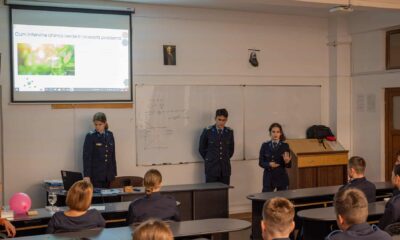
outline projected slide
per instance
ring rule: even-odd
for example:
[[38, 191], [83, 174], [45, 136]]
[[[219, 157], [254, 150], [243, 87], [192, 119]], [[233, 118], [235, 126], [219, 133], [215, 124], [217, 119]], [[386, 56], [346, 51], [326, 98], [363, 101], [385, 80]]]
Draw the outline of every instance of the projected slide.
[[14, 92], [121, 92], [128, 91], [130, 86], [129, 31], [125, 29], [88, 28], [13, 24], [12, 32], [13, 36], [13, 53]]

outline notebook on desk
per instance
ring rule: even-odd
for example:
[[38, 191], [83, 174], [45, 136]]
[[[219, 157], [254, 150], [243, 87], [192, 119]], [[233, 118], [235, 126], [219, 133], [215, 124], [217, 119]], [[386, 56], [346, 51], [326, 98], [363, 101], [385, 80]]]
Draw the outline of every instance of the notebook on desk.
[[67, 171], [61, 170], [61, 174], [64, 188], [67, 192], [73, 184], [78, 181], [83, 180], [83, 176], [82, 173], [78, 172]]

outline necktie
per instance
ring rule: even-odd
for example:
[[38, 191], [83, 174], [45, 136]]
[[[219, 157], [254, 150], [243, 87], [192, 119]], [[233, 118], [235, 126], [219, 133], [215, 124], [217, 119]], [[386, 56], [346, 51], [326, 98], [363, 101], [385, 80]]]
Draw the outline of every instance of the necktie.
[[218, 134], [221, 135], [222, 133], [222, 129], [218, 129]]
[[276, 149], [278, 144], [277, 142], [273, 142], [273, 148]]

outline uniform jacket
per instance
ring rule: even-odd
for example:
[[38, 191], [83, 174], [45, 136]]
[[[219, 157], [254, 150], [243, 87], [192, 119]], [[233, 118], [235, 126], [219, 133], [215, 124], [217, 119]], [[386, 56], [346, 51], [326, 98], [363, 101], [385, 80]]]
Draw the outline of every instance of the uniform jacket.
[[368, 201], [368, 203], [371, 203], [376, 201], [376, 186], [372, 183], [368, 181], [365, 177], [361, 177], [363, 178], [359, 178], [353, 179], [348, 183], [342, 186], [339, 190], [347, 189], [351, 188], [355, 188], [362, 191], [365, 195]]
[[115, 143], [112, 131], [107, 130], [102, 134], [96, 131], [92, 131], [87, 134], [85, 140], [83, 150], [83, 157], [84, 177], [90, 177], [92, 182], [101, 181], [105, 181], [109, 182], [115, 179], [115, 177], [117, 174], [116, 162], [115, 149]]
[[137, 199], [132, 202], [129, 207], [127, 220], [128, 224], [145, 221], [151, 218], [156, 218], [162, 220], [170, 220], [179, 221], [180, 219], [178, 210], [175, 198], [167, 195], [163, 195], [159, 192], [155, 192], [153, 193]]
[[330, 233], [325, 239], [326, 240], [392, 240], [391, 236], [387, 233], [379, 229], [377, 226], [373, 225], [372, 226], [367, 223], [363, 223], [361, 224], [357, 224], [353, 225], [348, 229], [345, 231], [337, 230]]
[[231, 171], [230, 158], [234, 155], [234, 137], [233, 130], [228, 127], [224, 127], [223, 131], [219, 134], [215, 124], [204, 129], [201, 135], [199, 145], [199, 152], [205, 162], [205, 174], [209, 176], [231, 176]]
[[379, 222], [378, 226], [382, 229], [384, 229], [389, 225], [396, 222], [400, 222], [400, 194], [397, 195], [392, 197], [388, 202], [385, 207], [385, 210], [383, 215]]
[[[278, 144], [275, 148], [271, 140], [262, 144], [260, 151], [259, 158], [259, 166], [264, 168], [264, 185], [269, 182], [273, 187], [284, 186], [289, 186], [289, 181], [288, 176], [285, 168], [290, 168], [292, 163], [291, 161], [287, 164], [285, 164], [283, 157], [284, 152], [289, 152], [290, 154], [290, 149], [288, 144], [280, 140]], [[270, 162], [274, 162], [281, 165], [274, 169], [270, 167]]]

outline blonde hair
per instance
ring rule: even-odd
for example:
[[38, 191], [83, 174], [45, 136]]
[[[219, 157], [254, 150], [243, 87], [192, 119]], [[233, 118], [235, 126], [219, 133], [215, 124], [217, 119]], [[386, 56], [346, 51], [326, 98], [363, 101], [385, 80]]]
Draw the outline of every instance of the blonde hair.
[[174, 240], [172, 232], [167, 224], [159, 220], [151, 219], [148, 220], [142, 223], [134, 230], [133, 235], [133, 240]]
[[350, 189], [342, 190], [336, 193], [334, 199], [334, 206], [336, 215], [340, 215], [345, 221], [349, 225], [360, 224], [366, 222], [368, 215], [368, 203], [366, 198], [363, 192], [357, 189], [351, 188]]
[[80, 180], [80, 181], [75, 182], [69, 190], [67, 194], [66, 201], [67, 206], [72, 210], [81, 211], [85, 211], [90, 207], [92, 199], [93, 191], [93, 185], [89, 182], [84, 180]]
[[277, 197], [270, 199], [264, 204], [263, 211], [263, 221], [267, 223], [268, 228], [267, 231], [271, 233], [285, 233], [291, 230], [291, 224], [293, 221], [295, 213], [293, 204], [285, 198]]
[[146, 195], [151, 195], [154, 190], [154, 188], [158, 188], [161, 185], [162, 179], [161, 173], [158, 170], [154, 169], [150, 169], [149, 172], [148, 170], [144, 176], [144, 184]]

